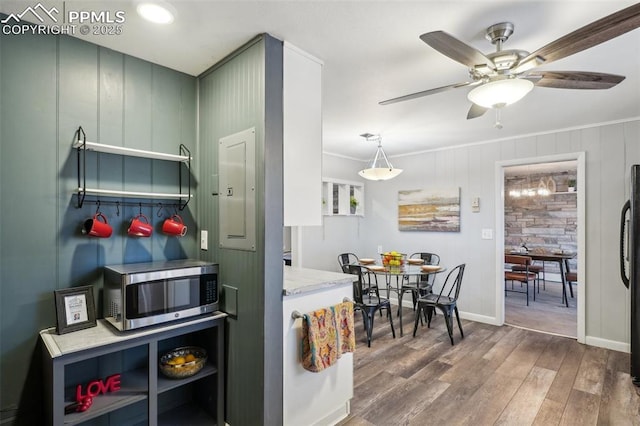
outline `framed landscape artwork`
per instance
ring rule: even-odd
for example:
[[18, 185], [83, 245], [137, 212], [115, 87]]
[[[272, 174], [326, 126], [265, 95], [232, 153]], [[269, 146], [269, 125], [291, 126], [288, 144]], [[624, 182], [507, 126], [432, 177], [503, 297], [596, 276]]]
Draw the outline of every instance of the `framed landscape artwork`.
[[435, 189], [401, 190], [398, 194], [398, 222], [400, 231], [460, 232], [460, 187], [450, 187], [448, 188]]

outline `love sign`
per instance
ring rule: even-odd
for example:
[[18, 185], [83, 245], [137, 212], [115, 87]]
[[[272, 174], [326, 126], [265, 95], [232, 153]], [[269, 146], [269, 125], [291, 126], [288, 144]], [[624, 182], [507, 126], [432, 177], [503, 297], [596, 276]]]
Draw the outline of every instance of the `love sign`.
[[84, 401], [88, 397], [94, 397], [98, 395], [118, 391], [121, 387], [121, 374], [115, 374], [108, 377], [104, 380], [101, 379], [92, 381], [87, 384], [85, 393], [83, 395], [83, 390], [82, 385], [77, 385], [76, 392], [76, 401], [79, 402]]

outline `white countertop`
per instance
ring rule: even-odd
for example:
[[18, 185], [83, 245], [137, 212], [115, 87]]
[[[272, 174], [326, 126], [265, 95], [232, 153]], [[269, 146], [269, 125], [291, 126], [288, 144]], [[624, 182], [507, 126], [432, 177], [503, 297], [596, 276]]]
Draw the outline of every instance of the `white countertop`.
[[294, 295], [326, 288], [330, 288], [339, 285], [352, 284], [355, 277], [349, 274], [340, 273], [321, 270], [284, 266], [284, 272], [283, 295], [288, 296]]
[[100, 346], [132, 339], [142, 336], [150, 335], [159, 331], [165, 331], [191, 324], [210, 321], [227, 316], [227, 314], [222, 312], [217, 311], [210, 315], [197, 317], [190, 321], [184, 322], [171, 322], [155, 327], [149, 327], [131, 331], [123, 332], [118, 331], [104, 320], [100, 319], [96, 320], [96, 327], [89, 328], [66, 334], [60, 335], [56, 334], [55, 327], [40, 331], [40, 335], [51, 357], [53, 358]]

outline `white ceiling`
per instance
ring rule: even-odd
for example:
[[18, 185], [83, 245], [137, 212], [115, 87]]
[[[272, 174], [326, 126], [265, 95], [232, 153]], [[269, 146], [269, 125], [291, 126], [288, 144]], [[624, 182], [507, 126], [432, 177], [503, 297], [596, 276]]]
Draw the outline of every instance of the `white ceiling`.
[[[563, 71], [593, 71], [624, 75], [626, 79], [616, 87], [601, 91], [552, 89], [537, 87], [521, 101], [502, 111], [503, 129], [495, 129], [493, 111], [473, 120], [465, 120], [470, 103], [465, 98], [469, 89], [463, 88], [388, 106], [377, 105], [379, 101], [431, 88], [467, 81], [467, 69], [423, 43], [418, 36], [428, 31], [442, 30], [488, 54], [495, 49], [484, 37], [484, 28], [506, 20], [515, 24], [515, 32], [503, 48], [532, 51], [576, 29], [634, 3], [630, 1], [526, 1], [522, 0], [500, 1], [461, 0], [457, 1], [337, 1], [216, 1], [172, 0], [178, 16], [172, 25], [159, 26], [144, 21], [136, 15], [133, 1], [65, 1], [65, 10], [125, 10], [126, 18], [121, 36], [78, 36], [91, 42], [193, 75], [198, 75], [257, 34], [265, 32], [295, 45], [324, 61], [323, 92], [324, 151], [364, 160], [372, 155], [375, 145], [358, 136], [365, 132], [382, 134], [385, 151], [392, 156], [456, 145], [499, 139], [640, 117], [640, 30], [636, 30], [582, 52], [540, 68]], [[38, 1], [1, 1], [0, 10], [6, 13], [23, 11], [24, 7]], [[62, 5], [61, 1], [40, 0], [45, 6]]]

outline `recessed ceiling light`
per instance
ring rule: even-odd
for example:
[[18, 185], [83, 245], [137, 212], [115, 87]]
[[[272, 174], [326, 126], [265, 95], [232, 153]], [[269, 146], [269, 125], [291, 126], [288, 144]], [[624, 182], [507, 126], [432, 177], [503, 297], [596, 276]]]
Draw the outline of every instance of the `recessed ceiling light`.
[[138, 14], [143, 18], [151, 22], [161, 24], [169, 24], [174, 21], [175, 13], [174, 9], [169, 4], [162, 2], [142, 2], [138, 4], [136, 9]]

